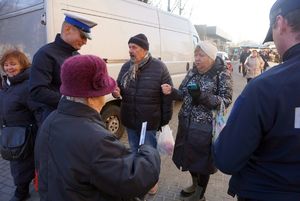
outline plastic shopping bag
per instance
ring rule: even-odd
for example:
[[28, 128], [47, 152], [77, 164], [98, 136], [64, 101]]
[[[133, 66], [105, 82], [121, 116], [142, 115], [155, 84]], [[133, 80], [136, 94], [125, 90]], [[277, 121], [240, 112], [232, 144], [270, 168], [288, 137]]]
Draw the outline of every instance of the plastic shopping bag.
[[158, 131], [157, 136], [158, 134], [157, 144], [157, 148], [160, 154], [164, 155], [168, 155], [171, 156], [173, 152], [175, 142], [172, 134], [172, 130], [170, 129], [169, 125], [166, 125], [162, 127], [161, 131]]
[[213, 131], [212, 133], [213, 137], [213, 141], [215, 141], [224, 127], [225, 127], [227, 119], [226, 118], [226, 111], [225, 106], [222, 100], [219, 110], [215, 110], [214, 112], [213, 127]]

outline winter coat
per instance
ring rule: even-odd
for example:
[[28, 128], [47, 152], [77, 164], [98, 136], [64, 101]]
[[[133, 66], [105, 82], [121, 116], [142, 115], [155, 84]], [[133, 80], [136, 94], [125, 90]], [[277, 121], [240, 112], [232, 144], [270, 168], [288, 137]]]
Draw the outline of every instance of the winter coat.
[[237, 99], [234, 105], [225, 127], [220, 134], [214, 145], [214, 156], [216, 165], [222, 172], [232, 175], [229, 185], [229, 192], [233, 195], [237, 195], [251, 200], [270, 201], [281, 201], [285, 200], [294, 201], [300, 200], [300, 123], [300, 87], [299, 83], [300, 77], [300, 44], [289, 49], [283, 56], [283, 63], [270, 69], [250, 82], [241, 94]]
[[128, 88], [124, 88], [121, 84], [121, 80], [125, 73], [129, 70], [130, 66], [130, 61], [129, 61], [123, 65], [118, 77], [117, 81], [121, 91], [122, 100], [121, 105], [121, 120], [124, 126], [133, 129], [140, 130], [141, 126], [144, 121], [147, 121], [147, 130], [157, 130], [161, 126], [167, 124], [170, 120], [172, 116], [172, 101], [169, 96], [163, 96], [161, 89], [161, 85], [165, 83], [172, 85], [172, 81], [170, 75], [166, 66], [160, 60], [150, 57], [147, 63], [138, 70], [137, 74], [137, 78], [129, 84]]
[[36, 147], [35, 151], [39, 182], [39, 190], [41, 201], [120, 201], [127, 200], [138, 195], [144, 195], [158, 180], [160, 169], [160, 158], [158, 152], [152, 147], [145, 145], [141, 146], [138, 153], [134, 154], [121, 143], [110, 133], [106, 130], [98, 112], [86, 105], [70, 101], [63, 97], [58, 105], [58, 109], [51, 113], [43, 123], [36, 141]]
[[60, 73], [62, 63], [68, 58], [79, 53], [73, 47], [62, 40], [60, 34], [57, 34], [55, 41], [44, 46], [39, 49], [33, 58], [29, 83], [30, 89], [30, 94], [33, 100], [44, 105], [43, 107], [39, 109], [40, 115], [40, 123], [49, 115], [51, 111], [55, 110], [61, 97], [59, 90], [61, 84]]
[[[28, 83], [29, 75], [29, 69], [24, 71], [13, 77], [4, 77], [4, 89], [0, 93], [0, 109], [1, 123], [1, 127], [4, 125], [8, 127], [19, 126], [29, 127], [29, 125], [33, 125], [31, 130], [34, 140], [36, 135], [37, 129], [36, 125], [33, 111], [36, 109], [36, 105], [30, 100], [29, 93]], [[14, 179], [14, 183], [17, 185], [31, 182], [34, 176], [34, 171], [33, 148], [31, 153], [25, 160], [12, 161], [10, 162], [11, 168], [11, 172]], [[6, 81], [10, 82], [10, 86]]]
[[245, 62], [246, 74], [245, 78], [253, 78], [261, 74], [262, 70], [263, 72], [265, 62], [263, 60], [260, 56], [256, 56], [256, 57], [249, 56], [246, 60]]
[[[184, 171], [189, 170], [189, 171], [204, 174], [213, 174], [216, 170], [214, 166], [211, 153], [213, 110], [218, 109], [222, 100], [226, 108], [232, 103], [232, 81], [230, 73], [227, 71], [223, 61], [217, 57], [214, 66], [207, 72], [203, 74], [198, 73], [197, 69], [195, 68], [189, 71], [180, 86], [178, 90], [173, 89], [172, 93], [172, 97], [177, 100], [183, 100], [182, 106], [178, 115], [179, 121], [173, 157], [173, 160], [176, 166]], [[199, 97], [199, 105], [192, 105], [192, 98], [188, 92], [187, 87], [188, 83], [199, 83], [201, 94]]]

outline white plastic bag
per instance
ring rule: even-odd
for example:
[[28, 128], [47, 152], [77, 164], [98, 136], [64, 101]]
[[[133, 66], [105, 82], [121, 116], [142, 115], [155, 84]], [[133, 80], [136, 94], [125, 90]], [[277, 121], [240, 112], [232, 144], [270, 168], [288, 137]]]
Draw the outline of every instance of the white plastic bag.
[[162, 130], [157, 132], [158, 139], [157, 140], [157, 148], [160, 154], [164, 155], [168, 155], [170, 156], [173, 154], [174, 146], [175, 143], [174, 140], [172, 133], [172, 131], [169, 126], [168, 124], [164, 126], [160, 129]]
[[220, 107], [220, 109], [214, 111], [213, 128], [213, 133], [212, 131], [213, 138], [213, 142], [215, 141], [224, 127], [225, 127], [227, 119], [226, 118], [226, 111], [225, 106], [222, 100]]

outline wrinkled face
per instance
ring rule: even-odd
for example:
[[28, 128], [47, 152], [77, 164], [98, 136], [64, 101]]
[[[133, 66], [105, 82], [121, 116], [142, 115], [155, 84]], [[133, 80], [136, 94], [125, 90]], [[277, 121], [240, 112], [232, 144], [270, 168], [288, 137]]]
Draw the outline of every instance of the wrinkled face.
[[139, 46], [133, 43], [129, 43], [128, 45], [129, 47], [129, 53], [132, 61], [137, 64], [140, 63], [147, 53], [147, 50], [146, 50]]
[[67, 30], [66, 33], [65, 37], [65, 41], [73, 47], [74, 49], [78, 50], [82, 49], [80, 48], [87, 43], [87, 39], [83, 32], [79, 29], [74, 26], [70, 25]]
[[17, 75], [21, 72], [22, 68], [22, 67], [18, 59], [14, 57], [8, 57], [6, 61], [5, 61], [3, 66], [4, 70], [4, 71], [7, 75], [9, 77], [13, 77]]
[[202, 49], [198, 48], [196, 48], [194, 52], [194, 54], [195, 64], [199, 72], [205, 73], [206, 72], [213, 66], [214, 62], [214, 60], [209, 57]]

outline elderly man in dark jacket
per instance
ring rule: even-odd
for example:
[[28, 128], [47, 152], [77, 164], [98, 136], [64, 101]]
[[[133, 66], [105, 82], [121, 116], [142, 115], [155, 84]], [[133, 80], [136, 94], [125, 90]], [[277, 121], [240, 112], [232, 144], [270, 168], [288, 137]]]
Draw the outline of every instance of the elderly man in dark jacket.
[[39, 125], [53, 110], [55, 110], [61, 97], [59, 90], [61, 84], [60, 75], [61, 66], [65, 59], [77, 54], [81, 47], [87, 43], [87, 39], [90, 39], [90, 29], [98, 24], [82, 17], [69, 14], [65, 14], [66, 16], [62, 26], [61, 34], [57, 34], [54, 42], [47, 44], [39, 49], [33, 58], [32, 66], [30, 74], [29, 87], [30, 85], [30, 95], [34, 101], [43, 104], [36, 113], [38, 116]]
[[61, 78], [62, 82], [61, 89], [61, 93], [65, 96], [59, 101], [58, 109], [49, 115], [42, 125], [36, 143], [36, 149], [35, 151], [37, 164], [39, 183], [39, 190], [41, 201], [125, 201], [130, 200], [136, 196], [143, 195], [157, 182], [160, 170], [160, 158], [158, 153], [155, 149], [148, 145], [141, 145], [138, 152], [132, 152], [128, 149], [106, 130], [104, 125], [100, 118], [99, 113], [105, 102], [105, 95], [110, 93], [116, 88], [116, 83], [112, 78], [108, 76], [105, 62], [98, 57], [90, 55], [83, 56], [77, 55], [66, 60], [62, 67]]
[[[156, 131], [169, 122], [172, 116], [172, 101], [169, 96], [163, 96], [161, 89], [161, 84], [166, 83], [173, 85], [171, 78], [167, 68], [163, 62], [152, 57], [149, 51], [149, 45], [147, 37], [143, 34], [139, 34], [132, 37], [128, 40], [129, 52], [131, 59], [123, 65], [120, 72], [117, 80], [119, 88], [113, 93], [113, 97], [122, 97], [121, 108], [121, 120], [127, 131], [129, 143], [132, 149], [136, 152], [138, 148], [140, 137], [140, 132], [143, 122], [147, 122], [147, 129], [145, 139], [145, 144], [149, 144], [156, 148], [157, 144], [156, 137]], [[155, 194], [157, 190], [157, 185], [151, 190], [150, 194]]]

